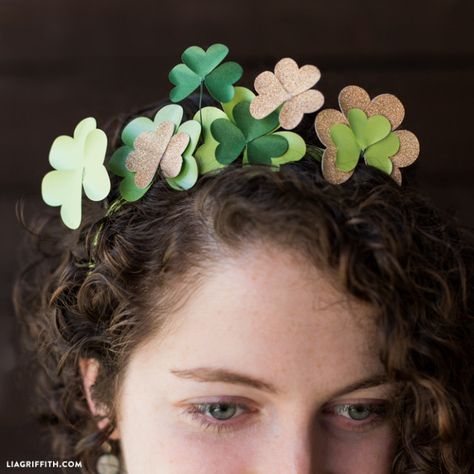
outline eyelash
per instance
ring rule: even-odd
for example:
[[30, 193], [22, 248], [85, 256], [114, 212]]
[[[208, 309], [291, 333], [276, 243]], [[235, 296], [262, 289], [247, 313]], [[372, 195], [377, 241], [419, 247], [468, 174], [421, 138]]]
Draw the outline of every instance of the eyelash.
[[[358, 432], [367, 431], [372, 427], [382, 422], [387, 416], [387, 400], [367, 403], [344, 403], [331, 406], [324, 409], [323, 413], [328, 415], [348, 419], [341, 422], [350, 430]], [[210, 421], [210, 419], [205, 413], [210, 407], [218, 405], [229, 405], [238, 410], [242, 410], [248, 414], [257, 411], [245, 404], [229, 400], [220, 400], [212, 402], [191, 404], [183, 412], [199, 423], [202, 428], [207, 431], [212, 431], [219, 434], [225, 432], [235, 430], [241, 422], [230, 421], [226, 420], [220, 421]], [[342, 414], [343, 411], [346, 415], [350, 407], [356, 407], [370, 408], [371, 412], [368, 418], [371, 421], [363, 420], [361, 423]], [[234, 419], [235, 415], [228, 419], [230, 420]]]

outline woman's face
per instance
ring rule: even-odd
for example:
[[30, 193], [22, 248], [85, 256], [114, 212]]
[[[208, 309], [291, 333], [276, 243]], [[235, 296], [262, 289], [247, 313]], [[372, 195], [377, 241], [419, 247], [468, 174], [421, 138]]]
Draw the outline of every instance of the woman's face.
[[377, 357], [372, 313], [367, 306], [349, 302], [329, 284], [328, 279], [302, 260], [276, 250], [251, 249], [236, 259], [223, 262], [180, 309], [172, 315], [173, 330], [162, 338], [155, 338], [135, 351], [127, 369], [119, 402], [118, 431], [128, 474], [158, 473], [167, 474], [308, 474], [312, 473], [353, 474], [389, 473], [393, 449], [393, 436], [390, 423], [383, 415], [383, 406], [393, 387], [383, 381], [383, 369]]

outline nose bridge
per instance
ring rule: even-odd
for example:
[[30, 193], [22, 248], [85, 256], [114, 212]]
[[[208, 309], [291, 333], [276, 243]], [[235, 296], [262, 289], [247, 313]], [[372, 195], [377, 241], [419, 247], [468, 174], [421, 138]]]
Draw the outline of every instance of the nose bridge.
[[271, 469], [264, 472], [269, 472], [281, 474], [316, 474], [319, 472], [317, 467], [316, 450], [314, 444], [314, 420], [302, 415], [298, 417], [295, 413], [293, 417], [289, 416], [290, 421], [284, 424], [279, 433], [276, 433], [273, 441], [274, 445], [272, 451], [275, 455], [270, 458]]

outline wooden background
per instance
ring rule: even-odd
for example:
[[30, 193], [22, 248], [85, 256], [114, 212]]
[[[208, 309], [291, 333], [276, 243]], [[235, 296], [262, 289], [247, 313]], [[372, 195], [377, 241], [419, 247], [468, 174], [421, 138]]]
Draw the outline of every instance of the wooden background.
[[319, 87], [326, 96], [326, 107], [336, 106], [337, 92], [347, 84], [362, 85], [372, 95], [384, 92], [395, 93], [405, 105], [407, 112], [403, 127], [415, 132], [421, 141], [422, 154], [410, 173], [416, 173], [420, 188], [441, 207], [457, 215], [461, 223], [473, 225], [474, 192], [472, 183], [474, 168], [472, 121], [474, 74], [473, 1], [469, 0], [429, 0], [388, 2], [382, 0], [280, 1], [269, 2], [212, 0], [171, 2], [156, 0], [0, 0], [0, 133], [2, 160], [0, 179], [2, 231], [0, 252], [1, 266], [0, 323], [0, 472], [8, 459], [47, 459], [51, 457], [39, 434], [38, 427], [28, 414], [30, 387], [28, 378], [19, 376], [20, 357], [17, 340], [18, 329], [13, 316], [10, 301], [11, 283], [16, 271], [16, 245], [22, 234], [13, 209], [18, 198], [24, 199], [28, 213], [44, 208], [39, 195], [41, 178], [49, 169], [47, 157], [51, 142], [58, 134], [70, 134], [81, 117], [96, 116], [100, 125], [115, 114], [166, 96], [171, 88], [166, 76], [185, 48], [194, 44], [206, 47], [215, 42], [223, 42], [231, 48], [229, 58], [242, 64], [246, 72], [241, 84], [251, 87], [253, 77], [285, 56], [292, 56], [299, 64], [314, 63], [323, 71]]

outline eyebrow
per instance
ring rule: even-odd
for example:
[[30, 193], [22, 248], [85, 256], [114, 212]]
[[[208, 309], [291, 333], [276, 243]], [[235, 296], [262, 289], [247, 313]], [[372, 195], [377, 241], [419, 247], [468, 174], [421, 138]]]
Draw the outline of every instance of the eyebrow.
[[[181, 378], [194, 380], [200, 382], [217, 382], [248, 386], [273, 394], [280, 394], [281, 392], [275, 385], [267, 381], [260, 380], [245, 374], [221, 368], [207, 367], [198, 367], [190, 369], [170, 369], [170, 372]], [[382, 373], [378, 373], [359, 380], [337, 390], [330, 398], [334, 398], [358, 390], [375, 387], [381, 385], [386, 384], [388, 380], [386, 375]]]

